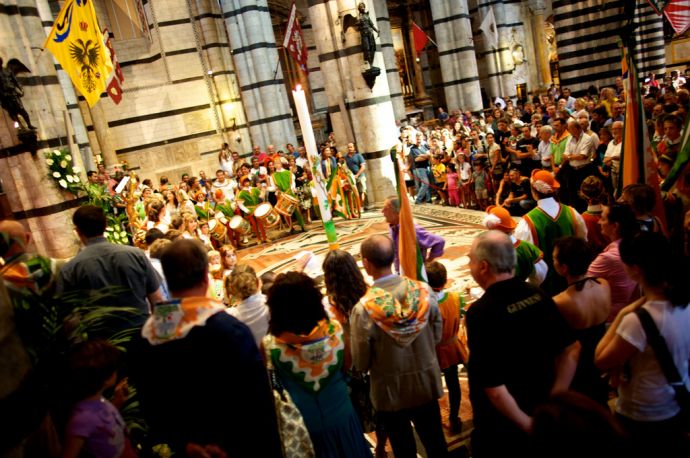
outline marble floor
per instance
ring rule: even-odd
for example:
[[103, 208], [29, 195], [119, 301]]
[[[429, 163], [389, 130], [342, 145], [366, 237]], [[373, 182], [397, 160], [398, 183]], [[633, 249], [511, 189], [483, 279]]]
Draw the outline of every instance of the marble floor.
[[[484, 212], [427, 204], [412, 206], [416, 223], [446, 239], [445, 253], [440, 260], [448, 270], [449, 288], [465, 291], [469, 288], [477, 288], [469, 272], [467, 255], [473, 239], [484, 230], [481, 224]], [[320, 264], [328, 250], [328, 246], [321, 222], [317, 221], [307, 226], [307, 232], [287, 236], [287, 230], [273, 231], [268, 235], [275, 241], [269, 244], [248, 247], [238, 252], [239, 262], [251, 264], [259, 274], [269, 271], [278, 273], [291, 270], [295, 264], [295, 257], [304, 251], [309, 251], [319, 258], [316, 264]], [[336, 224], [340, 248], [349, 252], [359, 261], [359, 244], [371, 234], [388, 233], [388, 226], [384, 219], [378, 206], [364, 212], [361, 219], [353, 220], [337, 219]], [[469, 435], [472, 429], [472, 417], [466, 371], [461, 371], [460, 375], [462, 398], [460, 415], [463, 426], [461, 433], [453, 434], [448, 427], [448, 416], [449, 412], [447, 394], [439, 401], [447, 443], [452, 457], [468, 456]], [[373, 448], [375, 444], [375, 434], [366, 435]], [[393, 456], [389, 445], [388, 455]]]
[[[449, 287], [463, 291], [470, 287], [476, 286], [469, 273], [467, 254], [473, 239], [484, 230], [481, 224], [484, 212], [460, 209], [431, 204], [412, 206], [416, 223], [446, 239], [445, 253], [440, 260], [448, 268]], [[328, 250], [326, 236], [320, 221], [315, 221], [308, 225], [306, 232], [287, 236], [287, 229], [269, 231], [269, 237], [274, 241], [268, 244], [251, 246], [240, 250], [238, 254], [239, 262], [251, 264], [259, 274], [269, 271], [278, 273], [290, 270], [294, 267], [296, 256], [305, 251], [310, 251], [322, 261]], [[389, 232], [379, 206], [364, 212], [361, 219], [350, 220], [336, 219], [336, 227], [340, 248], [349, 252], [359, 261], [359, 244], [369, 235]]]

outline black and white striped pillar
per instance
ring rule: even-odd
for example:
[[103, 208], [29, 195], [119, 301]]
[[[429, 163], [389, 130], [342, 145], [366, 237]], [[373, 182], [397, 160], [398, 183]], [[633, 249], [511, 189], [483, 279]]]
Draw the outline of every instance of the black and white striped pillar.
[[52, 257], [63, 258], [74, 256], [78, 248], [78, 242], [71, 232], [64, 229], [71, 226], [71, 210], [80, 203], [77, 199], [63, 195], [49, 176], [43, 152], [52, 149], [67, 148], [67, 131], [63, 114], [68, 108], [52, 55], [46, 51], [41, 51], [46, 38], [44, 20], [50, 23], [51, 13], [46, 3], [41, 3], [41, 12], [35, 2], [14, 2], [0, 7], [0, 54], [6, 64], [9, 59], [16, 58], [31, 70], [31, 74], [20, 74], [17, 78], [24, 91], [22, 101], [32, 123], [36, 128], [39, 145], [38, 153], [34, 155], [26, 148], [14, 146], [19, 144], [13, 121], [5, 113], [0, 118], [0, 177], [14, 219], [20, 221], [32, 234], [33, 250]]
[[191, 9], [190, 21], [195, 29], [194, 34], [207, 88], [211, 108], [214, 112], [213, 116], [217, 123], [216, 130], [221, 132], [225, 140], [232, 144], [235, 138], [227, 138], [227, 132], [246, 141], [245, 145], [250, 143], [250, 136], [245, 116], [232, 57], [228, 50], [230, 49], [221, 18], [220, 4], [213, 0], [188, 0], [188, 4]]
[[[618, 0], [602, 3], [596, 0], [586, 0], [575, 3], [561, 0], [554, 0], [553, 5], [559, 60], [559, 69], [561, 85], [570, 87], [574, 92], [586, 90], [590, 85], [600, 86], [613, 84], [615, 77], [621, 76], [621, 53], [618, 42], [618, 34], [625, 20], [623, 13], [623, 1]], [[665, 56], [662, 18], [655, 13], [645, 0], [638, 0], [635, 15], [635, 21], [640, 26], [635, 30], [636, 44], [634, 55], [640, 73], [649, 72], [663, 72], [665, 68]]]
[[223, 17], [229, 34], [230, 43], [245, 110], [252, 142], [263, 147], [268, 144], [296, 143], [296, 139], [291, 110], [288, 100], [278, 56], [277, 47], [269, 10], [266, 0], [222, 0]]
[[[382, 70], [376, 81], [373, 89], [369, 89], [361, 73], [368, 67], [362, 55], [360, 34], [355, 26], [343, 31], [344, 16], [349, 13], [355, 20], [358, 16], [355, 3], [343, 0], [309, 0], [309, 13], [329, 104], [328, 110], [339, 150], [344, 150], [347, 142], [354, 141], [367, 162], [368, 196], [370, 202], [380, 202], [395, 192], [395, 179], [392, 163], [388, 155], [389, 148], [395, 144], [398, 135], [383, 57], [378, 45], [373, 64]], [[367, 6], [372, 23], [377, 16], [375, 6], [370, 1]], [[354, 138], [348, 136], [348, 122], [351, 127]]]
[[402, 91], [397, 61], [394, 48], [387, 2], [386, 0], [375, 0], [373, 1], [377, 14], [377, 27], [380, 33], [381, 48], [383, 56], [391, 99], [396, 120], [401, 120], [406, 118], [406, 111]]
[[473, 35], [475, 42], [476, 56], [478, 67], [478, 74], [480, 78], [480, 84], [485, 90], [488, 97], [492, 100], [502, 93], [500, 77], [500, 56], [503, 51], [500, 47], [493, 47], [488, 43], [486, 35], [481, 32], [480, 26], [489, 9], [490, 4], [494, 9], [497, 5], [487, 0], [468, 0], [469, 11], [474, 19], [473, 24]]
[[327, 116], [328, 108], [328, 102], [326, 94], [326, 89], [324, 85], [324, 77], [319, 64], [318, 53], [316, 47], [313, 28], [309, 16], [309, 6], [307, 0], [297, 0], [296, 5], [299, 14], [303, 19], [301, 26], [304, 40], [307, 47], [308, 57], [307, 64], [309, 72], [308, 78], [311, 91], [314, 114], [318, 116]]
[[638, 66], [638, 70], [641, 76], [651, 72], [656, 73], [665, 73], [665, 43], [663, 33], [663, 19], [654, 11], [646, 0], [642, 0], [637, 3], [634, 22], [637, 26], [635, 30], [636, 47], [634, 53], [635, 61]]
[[438, 47], [440, 65], [443, 79], [443, 84], [448, 110], [458, 109], [476, 111], [482, 110], [482, 103], [476, 57], [468, 7], [466, 0], [455, 0], [451, 2], [444, 0], [430, 0], [434, 28]]

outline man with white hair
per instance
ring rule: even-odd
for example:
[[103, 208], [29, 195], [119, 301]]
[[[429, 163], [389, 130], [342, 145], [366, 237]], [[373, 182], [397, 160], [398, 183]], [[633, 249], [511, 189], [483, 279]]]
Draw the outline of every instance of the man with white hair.
[[546, 401], [552, 393], [567, 390], [575, 373], [580, 350], [580, 345], [548, 293], [513, 276], [517, 255], [510, 238], [500, 231], [490, 231], [482, 234], [474, 240], [469, 256], [469, 267], [472, 276], [486, 292], [470, 309], [467, 316], [468, 343], [471, 356], [468, 365], [470, 396], [474, 417], [474, 429], [472, 433], [472, 456], [476, 458], [518, 456], [530, 456], [530, 437], [533, 427], [533, 413], [537, 405]]
[[553, 129], [550, 125], [545, 125], [540, 128], [538, 134], [540, 141], [538, 148], [538, 159], [540, 162], [542, 169], [550, 171], [553, 169], [552, 161], [551, 142], [551, 137], [553, 133]]
[[604, 163], [611, 171], [611, 179], [614, 189], [618, 189], [621, 154], [623, 135], [624, 123], [620, 121], [615, 121], [611, 127], [612, 138], [607, 147], [604, 157]]
[[580, 211], [586, 210], [586, 203], [583, 199], [579, 197], [579, 189], [581, 184], [585, 178], [593, 173], [594, 167], [591, 161], [596, 152], [596, 145], [592, 137], [586, 134], [579, 123], [573, 119], [567, 120], [567, 130], [572, 135], [566, 146], [563, 156], [563, 161], [568, 164], [573, 170], [569, 170], [564, 164], [559, 175], [559, 179], [563, 180], [566, 185], [566, 192], [561, 195], [561, 200], [568, 204], [575, 206]]

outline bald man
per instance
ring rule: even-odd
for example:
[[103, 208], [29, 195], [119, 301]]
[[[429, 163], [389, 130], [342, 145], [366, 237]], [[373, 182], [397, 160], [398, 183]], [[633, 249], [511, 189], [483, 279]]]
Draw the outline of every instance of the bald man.
[[57, 269], [55, 261], [50, 258], [26, 252], [26, 248], [31, 240], [31, 235], [19, 222], [11, 220], [2, 220], [0, 224], [0, 256], [5, 264], [0, 268], [0, 275], [10, 291], [20, 291], [28, 289], [38, 294], [46, 292], [53, 286]]

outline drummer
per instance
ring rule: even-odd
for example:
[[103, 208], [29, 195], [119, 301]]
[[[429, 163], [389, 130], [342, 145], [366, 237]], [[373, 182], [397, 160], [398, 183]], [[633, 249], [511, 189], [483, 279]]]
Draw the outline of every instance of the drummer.
[[[274, 162], [275, 166], [275, 170], [272, 176], [280, 200], [280, 194], [283, 193], [296, 198], [296, 192], [295, 177], [292, 171], [285, 169], [281, 158], [277, 158]], [[298, 206], [295, 206], [294, 214], [303, 233], [305, 230], [304, 220]], [[286, 222], [290, 235], [296, 232], [292, 226], [292, 215], [282, 215]]]
[[259, 243], [268, 243], [268, 239], [266, 235], [266, 230], [264, 222], [256, 218], [253, 214], [257, 206], [265, 200], [265, 192], [258, 188], [251, 186], [251, 179], [247, 176], [243, 176], [240, 180], [241, 187], [236, 197], [239, 206], [246, 218], [250, 223]]

